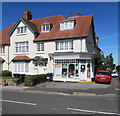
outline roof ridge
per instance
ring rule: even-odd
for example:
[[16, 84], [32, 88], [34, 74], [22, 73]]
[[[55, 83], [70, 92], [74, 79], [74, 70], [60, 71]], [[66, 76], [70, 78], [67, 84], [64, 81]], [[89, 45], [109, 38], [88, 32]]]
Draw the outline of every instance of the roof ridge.
[[29, 21], [31, 22], [37, 20], [48, 18], [50, 18], [58, 16], [64, 16], [66, 18], [63, 14], [61, 15], [57, 15], [46, 17], [36, 19], [30, 20]]

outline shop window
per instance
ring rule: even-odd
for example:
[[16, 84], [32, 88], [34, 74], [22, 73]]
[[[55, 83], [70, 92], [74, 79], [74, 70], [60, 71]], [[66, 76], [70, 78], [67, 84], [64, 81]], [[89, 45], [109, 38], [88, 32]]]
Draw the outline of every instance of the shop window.
[[62, 64], [62, 76], [65, 77], [67, 76], [67, 64]]
[[90, 78], [90, 63], [88, 63], [87, 66], [87, 77]]

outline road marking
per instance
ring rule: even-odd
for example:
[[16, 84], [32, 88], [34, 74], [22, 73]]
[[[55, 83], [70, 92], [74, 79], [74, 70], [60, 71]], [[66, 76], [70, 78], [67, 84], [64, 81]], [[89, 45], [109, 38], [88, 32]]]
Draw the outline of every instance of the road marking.
[[120, 114], [116, 113], [107, 112], [95, 111], [89, 110], [77, 109], [71, 108], [67, 108], [67, 110], [80, 111], [82, 112], [95, 113], [105, 114], [109, 114], [120, 115]]
[[2, 110], [1, 107], [0, 110]]
[[30, 105], [35, 105], [33, 106], [37, 105], [34, 103], [22, 102], [18, 101], [6, 100], [0, 100], [0, 101], [13, 103], [23, 104]]

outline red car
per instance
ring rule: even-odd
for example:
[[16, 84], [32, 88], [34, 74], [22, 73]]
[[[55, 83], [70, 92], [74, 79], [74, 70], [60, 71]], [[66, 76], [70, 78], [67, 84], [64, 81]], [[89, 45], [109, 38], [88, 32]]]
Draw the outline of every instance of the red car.
[[111, 83], [111, 79], [112, 79], [110, 75], [110, 72], [109, 71], [99, 70], [98, 70], [95, 77], [95, 82], [101, 82], [110, 84]]

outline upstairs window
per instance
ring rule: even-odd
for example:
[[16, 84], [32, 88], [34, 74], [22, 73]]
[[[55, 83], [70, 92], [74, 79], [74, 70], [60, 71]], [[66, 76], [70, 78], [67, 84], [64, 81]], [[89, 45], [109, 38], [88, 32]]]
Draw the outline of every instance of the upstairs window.
[[0, 53], [5, 53], [5, 46], [0, 46]]
[[73, 29], [74, 27], [74, 20], [69, 20], [65, 21], [61, 21], [60, 24], [60, 30], [62, 30]]
[[50, 23], [43, 23], [45, 24], [41, 24], [41, 31], [44, 32], [49, 32], [50, 30], [50, 25], [51, 27]]
[[29, 50], [28, 42], [17, 42], [15, 43], [16, 45], [16, 53], [22, 53], [30, 51]]
[[23, 27], [18, 27], [17, 30], [17, 34], [22, 34], [26, 33], [27, 29], [27, 27], [25, 26]]
[[43, 51], [44, 51], [44, 43], [37, 43], [37, 50], [38, 52]]
[[73, 50], [73, 41], [72, 40], [70, 41], [62, 41], [56, 42], [56, 50]]

